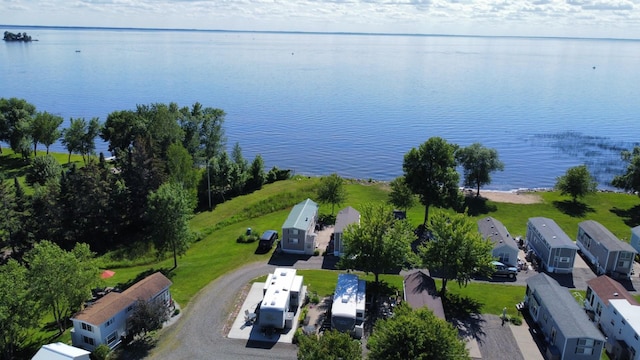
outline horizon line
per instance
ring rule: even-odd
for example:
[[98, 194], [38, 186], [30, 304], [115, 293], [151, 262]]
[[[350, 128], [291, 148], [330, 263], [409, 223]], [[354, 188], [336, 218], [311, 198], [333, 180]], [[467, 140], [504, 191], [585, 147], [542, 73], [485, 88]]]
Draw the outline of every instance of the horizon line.
[[91, 26], [40, 25], [30, 25], [0, 24], [3, 27], [56, 29], [67, 30], [96, 30], [119, 31], [125, 30], [144, 31], [190, 32], [207, 32], [230, 33], [286, 34], [317, 35], [336, 35], [359, 36], [402, 36], [425, 37], [457, 37], [480, 38], [501, 38], [530, 39], [559, 39], [582, 40], [604, 40], [627, 41], [636, 41], [640, 40], [635, 38], [595, 37], [557, 36], [523, 35], [488, 35], [454, 34], [422, 33], [398, 33], [376, 32], [356, 32], [334, 31], [307, 31], [285, 30], [251, 30], [217, 29], [183, 28], [132, 27]]

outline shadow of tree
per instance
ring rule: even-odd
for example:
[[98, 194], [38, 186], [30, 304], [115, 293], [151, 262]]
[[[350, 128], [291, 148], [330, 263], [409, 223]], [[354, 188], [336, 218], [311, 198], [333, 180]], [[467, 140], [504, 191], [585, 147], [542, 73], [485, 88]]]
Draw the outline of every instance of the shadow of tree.
[[112, 358], [120, 360], [134, 360], [143, 359], [149, 356], [150, 351], [157, 345], [158, 340], [156, 334], [141, 337], [136, 339], [130, 343], [120, 347], [115, 351], [111, 354], [110, 359]]
[[624, 223], [630, 227], [634, 227], [640, 225], [640, 205], [636, 205], [628, 209], [621, 209], [614, 206], [610, 211], [619, 217], [623, 219]]
[[482, 303], [469, 297], [449, 293], [447, 293], [443, 299], [443, 305], [446, 318], [450, 320], [455, 319], [466, 319], [470, 317], [481, 313]]
[[497, 211], [497, 206], [494, 204], [489, 204], [486, 198], [480, 197], [470, 196], [466, 196], [464, 202], [464, 208], [470, 216], [477, 216], [482, 214], [486, 214]]
[[588, 205], [582, 202], [578, 201], [575, 202], [570, 200], [565, 200], [561, 201], [553, 201], [553, 206], [563, 213], [572, 217], [578, 217], [580, 218], [585, 217], [588, 212], [595, 212], [595, 209]]

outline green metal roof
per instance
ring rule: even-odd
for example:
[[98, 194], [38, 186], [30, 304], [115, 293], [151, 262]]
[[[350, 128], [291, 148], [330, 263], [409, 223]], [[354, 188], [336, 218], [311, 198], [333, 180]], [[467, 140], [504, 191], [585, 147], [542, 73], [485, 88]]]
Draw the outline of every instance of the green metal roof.
[[314, 219], [318, 211], [318, 205], [313, 200], [307, 199], [302, 202], [295, 205], [292, 209], [282, 227], [283, 229], [288, 228], [292, 228], [297, 229], [304, 230], [308, 229], [309, 222]]

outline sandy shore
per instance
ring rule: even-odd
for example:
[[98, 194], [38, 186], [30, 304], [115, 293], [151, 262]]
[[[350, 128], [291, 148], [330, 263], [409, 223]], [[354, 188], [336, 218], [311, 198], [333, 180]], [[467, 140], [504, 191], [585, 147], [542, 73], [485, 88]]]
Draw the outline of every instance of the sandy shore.
[[[523, 204], [530, 204], [539, 203], [543, 201], [540, 195], [532, 192], [504, 191], [480, 190], [480, 196], [489, 200], [496, 202], [508, 203]], [[475, 196], [475, 191], [472, 195]]]

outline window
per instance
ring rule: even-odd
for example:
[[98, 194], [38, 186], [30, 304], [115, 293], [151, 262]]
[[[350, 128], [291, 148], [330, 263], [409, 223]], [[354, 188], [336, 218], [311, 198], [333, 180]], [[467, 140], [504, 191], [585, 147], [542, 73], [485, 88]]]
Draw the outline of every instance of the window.
[[94, 340], [93, 338], [85, 336], [83, 336], [83, 339], [84, 343], [91, 345], [95, 345]]
[[629, 266], [629, 261], [618, 261], [617, 263], [617, 267], [620, 268], [628, 268]]
[[132, 310], [133, 310], [133, 305], [130, 305], [127, 309], [126, 311], [129, 312]]
[[638, 335], [639, 334], [634, 334], [634, 336], [635, 340], [639, 340], [640, 339]]
[[633, 254], [630, 252], [620, 252], [619, 257], [619, 259], [626, 260], [630, 260], [632, 258]]
[[298, 244], [298, 242], [299, 242], [297, 237], [292, 237], [294, 238], [289, 238], [289, 243], [292, 244]]
[[560, 257], [560, 262], [565, 263], [566, 263], [570, 262], [570, 258], [568, 257]]
[[593, 354], [594, 339], [580, 339], [576, 348], [575, 353], [578, 354], [590, 355]]
[[291, 235], [298, 235], [298, 231], [300, 230], [297, 229], [291, 229], [290, 232]]
[[115, 319], [116, 318], [113, 318], [109, 320], [105, 323], [106, 328], [107, 327], [114, 323]]
[[92, 331], [92, 326], [88, 324], [84, 323], [82, 323], [82, 329], [87, 331], [92, 332], [93, 330]]
[[553, 345], [555, 344], [557, 331], [555, 328], [552, 328], [550, 342], [551, 345]]
[[545, 312], [543, 316], [544, 321], [547, 322], [548, 322], [548, 314]]
[[117, 340], [117, 332], [115, 331], [109, 335], [106, 339], [107, 345], [111, 345], [113, 343]]

